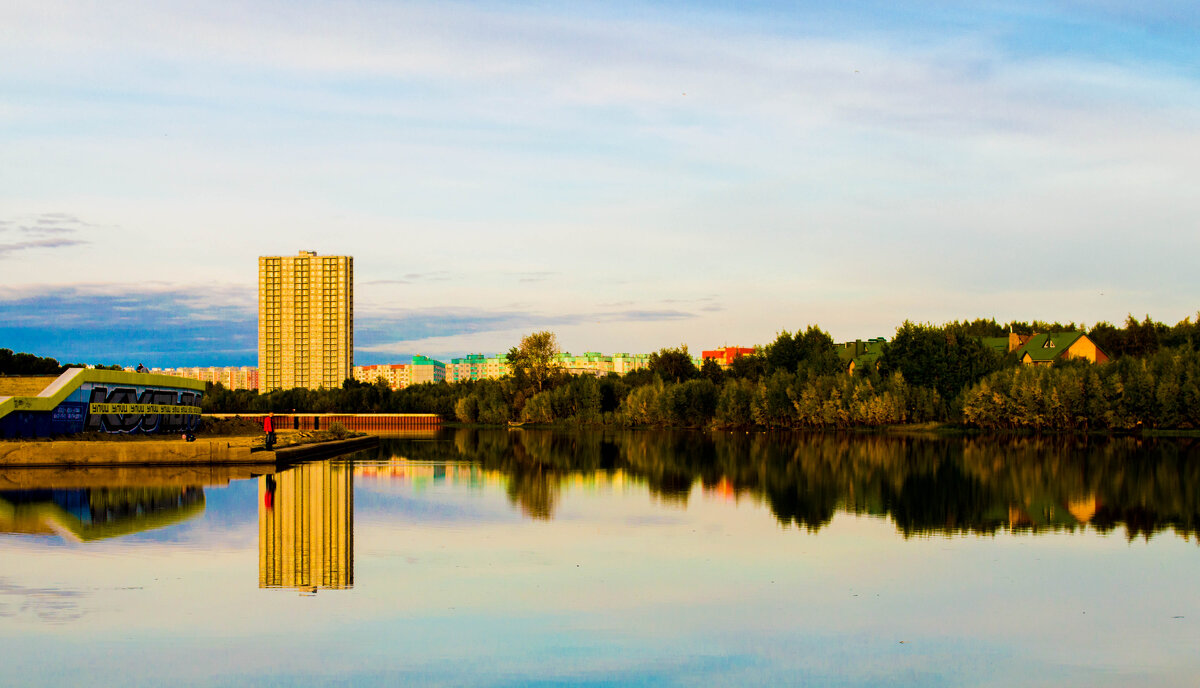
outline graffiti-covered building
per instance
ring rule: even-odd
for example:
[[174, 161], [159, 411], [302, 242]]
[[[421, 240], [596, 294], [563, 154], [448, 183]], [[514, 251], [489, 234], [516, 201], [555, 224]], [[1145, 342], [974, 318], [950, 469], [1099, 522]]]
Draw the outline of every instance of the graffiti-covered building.
[[27, 438], [70, 435], [85, 432], [120, 433], [173, 433], [194, 428], [200, 417], [200, 402], [205, 386], [204, 382], [165, 375], [78, 368], [71, 368], [58, 377], [0, 377], [0, 438]]

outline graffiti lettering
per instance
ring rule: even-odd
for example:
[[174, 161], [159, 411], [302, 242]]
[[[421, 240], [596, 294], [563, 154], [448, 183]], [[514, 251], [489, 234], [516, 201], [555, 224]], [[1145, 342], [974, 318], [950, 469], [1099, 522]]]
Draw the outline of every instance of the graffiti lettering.
[[154, 389], [144, 390], [139, 396], [135, 388], [127, 387], [116, 388], [111, 391], [104, 387], [92, 387], [84, 430], [113, 433], [156, 432], [171, 432], [194, 429], [200, 414], [199, 393]]

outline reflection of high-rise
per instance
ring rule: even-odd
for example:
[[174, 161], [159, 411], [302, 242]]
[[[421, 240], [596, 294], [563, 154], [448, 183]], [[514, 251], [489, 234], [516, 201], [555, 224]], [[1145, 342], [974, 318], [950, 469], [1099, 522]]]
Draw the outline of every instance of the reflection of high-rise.
[[314, 590], [319, 587], [337, 589], [353, 587], [353, 476], [350, 466], [324, 461], [299, 466], [270, 476], [258, 478], [259, 550], [259, 587], [290, 587]]

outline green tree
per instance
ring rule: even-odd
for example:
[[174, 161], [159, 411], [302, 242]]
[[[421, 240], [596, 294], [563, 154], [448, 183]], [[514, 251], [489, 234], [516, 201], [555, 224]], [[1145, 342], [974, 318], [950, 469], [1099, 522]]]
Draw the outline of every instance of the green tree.
[[788, 372], [799, 372], [812, 376], [835, 374], [842, 370], [842, 366], [839, 360], [835, 344], [830, 336], [819, 328], [810, 325], [803, 334], [797, 333], [794, 339], [796, 347], [799, 352], [799, 362], [796, 368]]
[[720, 386], [724, 378], [724, 371], [714, 358], [707, 358], [703, 360], [699, 373], [701, 377], [714, 383], [714, 385]]
[[658, 352], [652, 353], [649, 359], [649, 370], [666, 381], [682, 382], [696, 377], [699, 372], [695, 365], [685, 343], [677, 348], [664, 348]]
[[518, 347], [514, 347], [507, 353], [507, 361], [511, 368], [520, 388], [525, 389], [532, 389], [534, 393], [543, 391], [561, 371], [555, 358], [560, 352], [556, 335], [548, 331], [538, 331], [525, 336]]
[[933, 389], [944, 399], [953, 401], [963, 389], [1002, 366], [1003, 358], [999, 353], [984, 345], [978, 337], [963, 334], [957, 327], [943, 328], [928, 324], [916, 324], [906, 320], [897, 330], [895, 337], [884, 347], [879, 364], [881, 375], [888, 376], [895, 372], [900, 372], [908, 384]]
[[756, 381], [768, 373], [768, 366], [766, 356], [759, 352], [752, 354], [739, 356], [733, 359], [726, 373], [727, 377]]
[[763, 356], [765, 357], [768, 369], [773, 372], [779, 370], [794, 372], [799, 364], [803, 356], [799, 339], [803, 336], [799, 332], [795, 338], [786, 330], [782, 330], [773, 342], [763, 347]]

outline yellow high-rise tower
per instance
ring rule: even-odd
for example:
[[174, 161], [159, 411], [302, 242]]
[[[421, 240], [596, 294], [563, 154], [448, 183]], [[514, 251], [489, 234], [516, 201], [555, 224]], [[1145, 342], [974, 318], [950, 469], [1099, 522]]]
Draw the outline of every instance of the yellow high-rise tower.
[[259, 256], [259, 392], [298, 387], [315, 388], [337, 388], [353, 375], [353, 258], [349, 256], [319, 256], [313, 251], [300, 251], [297, 256]]

